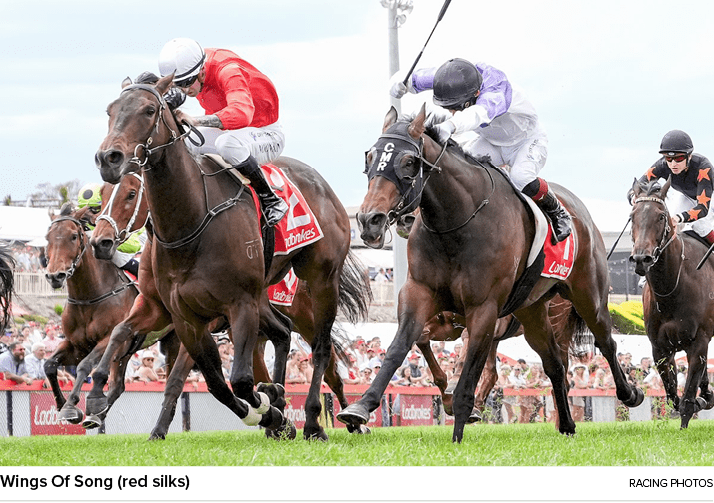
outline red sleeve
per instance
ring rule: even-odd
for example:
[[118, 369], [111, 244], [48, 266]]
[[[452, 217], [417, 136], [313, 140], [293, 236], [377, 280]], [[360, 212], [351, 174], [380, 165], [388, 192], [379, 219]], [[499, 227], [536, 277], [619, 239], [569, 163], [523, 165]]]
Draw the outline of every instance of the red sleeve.
[[217, 84], [223, 90], [227, 104], [224, 108], [215, 113], [222, 122], [224, 129], [232, 130], [250, 126], [253, 120], [255, 109], [247, 78], [240, 66], [234, 63], [231, 63], [221, 68], [217, 75]]

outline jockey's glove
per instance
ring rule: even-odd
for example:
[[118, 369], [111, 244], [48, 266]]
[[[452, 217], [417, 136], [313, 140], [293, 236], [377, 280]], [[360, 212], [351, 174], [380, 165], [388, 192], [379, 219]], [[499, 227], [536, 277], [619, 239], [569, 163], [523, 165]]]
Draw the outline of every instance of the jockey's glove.
[[407, 92], [415, 93], [416, 92], [412, 85], [411, 76], [407, 80], [407, 84], [404, 84], [406, 73], [402, 71], [399, 71], [394, 74], [390, 80], [390, 95], [395, 98], [399, 99], [404, 96]]
[[438, 142], [442, 144], [446, 143], [455, 130], [456, 128], [452, 121], [448, 120], [440, 124], [436, 125], [434, 129], [436, 133]]

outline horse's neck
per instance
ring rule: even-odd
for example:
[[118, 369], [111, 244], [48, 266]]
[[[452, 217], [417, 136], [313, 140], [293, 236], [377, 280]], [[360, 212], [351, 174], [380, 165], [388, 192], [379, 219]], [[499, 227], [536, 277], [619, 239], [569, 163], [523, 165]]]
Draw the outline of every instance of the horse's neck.
[[[67, 281], [68, 297], [79, 300], [90, 300], [104, 294], [117, 286], [121, 281], [115, 265], [109, 260], [101, 260], [94, 257], [90, 248], [85, 248], [85, 252], [73, 275]], [[85, 241], [85, 247], [90, 246]]]
[[684, 242], [681, 234], [671, 242], [665, 249], [655, 264], [649, 270], [647, 274], [647, 278], [657, 296], [663, 295], [668, 296], [678, 285], [681, 281], [683, 262]]
[[[469, 166], [459, 160], [449, 159], [448, 152], [439, 163], [442, 172], [433, 172], [426, 183], [420, 204], [423, 218], [428, 225], [438, 229], [451, 228], [470, 217], [480, 204], [492, 196], [494, 176], [489, 176], [485, 168]], [[453, 166], [447, 166], [450, 160]]]
[[144, 173], [146, 194], [154, 230], [163, 240], [172, 240], [181, 238], [197, 226], [206, 213], [206, 203], [204, 193], [204, 183], [201, 176], [200, 167], [183, 144], [177, 143], [167, 149], [165, 154], [160, 161], [153, 165]]

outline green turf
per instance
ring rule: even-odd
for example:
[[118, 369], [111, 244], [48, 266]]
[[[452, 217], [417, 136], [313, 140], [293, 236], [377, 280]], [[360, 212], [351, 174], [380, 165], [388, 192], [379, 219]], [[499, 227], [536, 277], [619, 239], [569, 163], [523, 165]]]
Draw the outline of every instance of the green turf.
[[463, 444], [452, 444], [452, 427], [411, 427], [374, 429], [372, 435], [350, 435], [343, 429], [327, 429], [330, 439], [327, 443], [298, 440], [279, 442], [269, 440], [259, 431], [211, 432], [170, 434], [165, 441], [147, 442], [146, 435], [42, 436], [0, 439], [5, 452], [13, 452], [13, 457], [0, 459], [0, 465], [72, 466], [77, 465], [124, 466], [194, 466], [209, 465], [222, 466], [559, 466], [657, 466], [714, 465], [714, 450], [701, 448], [709, 443], [714, 431], [714, 421], [692, 421], [688, 430], [679, 430], [679, 420], [659, 420], [647, 422], [579, 423], [575, 437], [566, 437], [557, 433], [552, 424], [506, 425], [467, 425]]

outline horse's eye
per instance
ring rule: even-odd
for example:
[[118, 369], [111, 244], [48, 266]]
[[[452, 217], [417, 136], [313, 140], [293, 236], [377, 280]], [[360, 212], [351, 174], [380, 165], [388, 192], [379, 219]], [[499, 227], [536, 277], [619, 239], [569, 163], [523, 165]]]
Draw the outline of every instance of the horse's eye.
[[135, 199], [136, 195], [136, 191], [132, 190], [128, 195], [127, 199], [130, 200], [131, 200]]
[[151, 106], [147, 108], [146, 113], [149, 116], [153, 116], [156, 112], [156, 108], [152, 106]]

